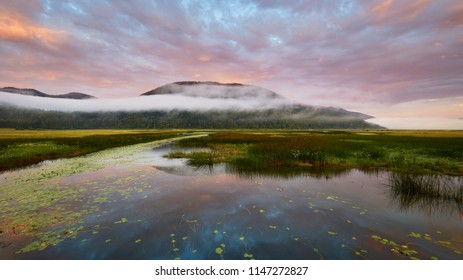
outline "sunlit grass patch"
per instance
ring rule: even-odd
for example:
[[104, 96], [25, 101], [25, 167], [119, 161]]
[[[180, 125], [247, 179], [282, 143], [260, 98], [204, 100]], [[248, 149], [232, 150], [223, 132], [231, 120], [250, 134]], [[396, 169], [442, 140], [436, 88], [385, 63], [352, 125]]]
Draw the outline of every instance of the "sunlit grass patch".
[[[228, 131], [214, 133], [208, 137], [182, 140], [178, 144], [183, 147], [208, 147], [223, 157], [214, 156], [214, 162], [225, 162], [243, 171], [247, 166], [252, 170], [258, 169], [267, 170], [271, 168], [330, 167], [363, 168], [383, 168], [406, 171], [416, 173], [437, 173], [453, 175], [463, 174], [463, 133], [433, 132], [384, 132], [380, 131], [376, 133], [344, 131], [322, 131], [296, 132], [292, 131], [266, 132], [242, 131], [238, 132]], [[210, 156], [202, 154], [203, 158]], [[435, 136], [440, 134], [440, 138]]]
[[141, 131], [93, 130], [73, 131], [75, 130], [52, 131], [22, 131], [0, 130], [0, 171], [18, 168], [39, 163], [45, 160], [74, 157], [110, 148], [118, 147], [175, 137], [186, 132], [172, 130], [174, 131]]

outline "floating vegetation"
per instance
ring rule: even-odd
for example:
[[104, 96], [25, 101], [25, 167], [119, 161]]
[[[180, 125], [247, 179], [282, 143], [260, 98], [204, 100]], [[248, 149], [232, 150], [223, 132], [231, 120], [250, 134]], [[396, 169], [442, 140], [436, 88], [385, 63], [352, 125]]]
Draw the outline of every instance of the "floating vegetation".
[[[155, 143], [94, 154], [87, 157], [44, 164], [40, 172], [36, 168], [5, 174], [0, 191], [0, 247], [7, 247], [2, 252], [13, 252], [13, 258], [110, 258], [153, 259], [269, 259], [277, 258], [300, 259], [449, 259], [463, 259], [463, 242], [457, 240], [463, 227], [454, 216], [447, 220], [434, 217], [423, 217], [416, 213], [402, 213], [388, 206], [383, 193], [388, 173], [384, 172], [366, 174], [357, 169], [331, 181], [331, 175], [316, 177], [303, 172], [294, 177], [259, 177], [246, 178], [221, 173], [208, 176], [178, 176], [166, 173], [152, 163], [141, 166], [137, 153], [146, 149], [142, 156], [148, 156]], [[296, 134], [281, 132], [273, 139], [287, 139], [292, 147], [291, 161], [284, 162], [286, 155], [276, 156], [270, 154], [266, 160], [273, 169], [286, 169], [308, 170], [318, 165], [323, 169], [328, 167], [332, 159], [329, 151], [317, 155], [315, 151], [323, 151], [322, 146], [313, 148], [314, 153], [307, 155], [308, 148], [299, 142], [291, 142]], [[214, 146], [227, 146], [229, 156], [239, 158], [254, 153], [256, 148], [264, 150], [274, 146], [264, 133], [255, 142], [239, 143], [246, 135], [232, 143], [218, 141], [208, 148], [215, 153]], [[364, 148], [355, 155], [364, 162], [387, 156], [387, 151]], [[346, 143], [368, 145], [375, 141], [355, 141], [346, 138]], [[299, 132], [301, 141], [313, 132]], [[351, 163], [339, 161], [339, 167], [348, 167]], [[346, 137], [346, 132], [332, 137]], [[240, 151], [233, 156], [236, 145]], [[320, 143], [312, 139], [311, 145]]]
[[405, 244], [401, 245], [391, 240], [386, 239], [381, 237], [377, 235], [372, 235], [371, 238], [377, 241], [381, 244], [389, 248], [391, 252], [402, 255], [411, 259], [417, 259], [416, 255], [419, 253], [415, 250], [409, 248], [409, 245]]
[[45, 132], [35, 131], [28, 131], [28, 133], [23, 133], [24, 138], [8, 134], [4, 135], [0, 134], [0, 171], [15, 169], [35, 164], [47, 160], [80, 156], [106, 149], [155, 141], [170, 138], [178, 137], [181, 133], [177, 131], [147, 131], [143, 132], [114, 130], [94, 130], [92, 131], [73, 131], [73, 133], [64, 135], [62, 131], [49, 131]]
[[122, 218], [119, 220], [114, 222], [114, 224], [118, 224], [125, 223], [128, 221], [127, 218]]
[[[75, 238], [77, 233], [83, 230], [77, 224], [82, 224], [87, 215], [100, 212], [99, 204], [120, 200], [114, 197], [114, 193], [119, 193], [122, 199], [128, 198], [132, 192], [143, 192], [144, 188], [135, 186], [127, 182], [133, 182], [135, 178], [127, 179], [118, 178], [113, 185], [96, 186], [94, 181], [82, 182], [80, 186], [60, 184], [61, 178], [84, 172], [96, 171], [105, 167], [124, 163], [128, 161], [131, 156], [141, 151], [167, 143], [173, 140], [163, 140], [155, 142], [117, 148], [99, 152], [87, 156], [50, 162], [39, 167], [22, 170], [6, 175], [2, 180], [2, 185], [0, 189], [0, 230], [10, 236], [25, 236], [32, 237], [31, 243], [16, 252], [21, 253], [44, 250], [50, 246], [54, 246], [66, 239]], [[129, 220], [125, 217], [113, 223], [118, 224], [125, 223]], [[99, 233], [98, 227], [88, 231], [94, 235]], [[81, 205], [76, 209], [75, 204]]]

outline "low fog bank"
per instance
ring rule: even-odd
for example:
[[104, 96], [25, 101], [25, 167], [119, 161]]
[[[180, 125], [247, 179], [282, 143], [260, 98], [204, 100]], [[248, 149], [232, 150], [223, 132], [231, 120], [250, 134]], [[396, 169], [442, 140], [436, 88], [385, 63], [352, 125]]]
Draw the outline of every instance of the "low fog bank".
[[429, 129], [434, 130], [463, 130], [463, 119], [439, 118], [418, 118], [420, 117], [407, 118], [377, 118], [369, 119], [367, 122], [380, 125], [388, 128], [389, 129], [421, 129], [425, 130]]
[[77, 112], [96, 112], [101, 111], [105, 112], [114, 111], [142, 111], [157, 110], [161, 111], [180, 110], [197, 111], [220, 110], [258, 110], [275, 108], [287, 105], [295, 105], [291, 102], [283, 99], [269, 99], [267, 95], [261, 97], [257, 95], [252, 98], [241, 99], [231, 98], [203, 97], [195, 96], [175, 95], [167, 94], [163, 95], [143, 96], [131, 98], [115, 99], [90, 99], [82, 100], [60, 99], [20, 95], [7, 93], [0, 93], [0, 103], [4, 103], [18, 107], [33, 109], [40, 109], [50, 111]]

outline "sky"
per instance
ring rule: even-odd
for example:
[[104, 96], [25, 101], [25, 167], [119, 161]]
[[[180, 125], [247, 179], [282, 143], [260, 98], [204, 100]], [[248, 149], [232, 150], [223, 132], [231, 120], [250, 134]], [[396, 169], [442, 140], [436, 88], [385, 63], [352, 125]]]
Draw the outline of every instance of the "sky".
[[341, 107], [375, 116], [377, 123], [393, 128], [463, 128], [463, 3], [458, 0], [346, 0], [279, 1], [275, 0], [223, 1], [105, 1], [101, 0], [59, 1], [0, 0], [0, 87], [9, 86], [37, 89], [50, 94], [59, 94], [76, 91], [94, 95], [100, 98], [131, 98], [159, 86], [176, 81], [190, 80], [245, 83], [267, 88], [294, 101], [315, 105]]

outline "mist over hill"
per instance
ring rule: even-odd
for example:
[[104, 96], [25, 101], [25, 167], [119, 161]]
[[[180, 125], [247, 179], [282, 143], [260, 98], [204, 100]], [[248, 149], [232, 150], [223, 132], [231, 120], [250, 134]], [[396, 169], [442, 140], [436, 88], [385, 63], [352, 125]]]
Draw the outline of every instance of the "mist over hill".
[[0, 88], [0, 92], [5, 92], [23, 95], [30, 96], [42, 97], [51, 98], [74, 99], [96, 99], [96, 97], [94, 96], [78, 92], [71, 92], [66, 94], [54, 95], [47, 94], [38, 90], [35, 89], [25, 88], [22, 89], [13, 87], [2, 87], [4, 88]]
[[362, 128], [378, 129], [383, 127], [366, 122], [371, 116], [334, 107], [317, 107], [295, 103], [272, 91], [256, 86], [233, 83], [229, 84], [210, 82], [182, 81], [161, 86], [144, 93], [137, 97], [120, 99], [91, 99], [76, 93], [69, 94], [65, 97], [55, 98], [37, 90], [29, 89], [12, 92], [0, 92], [0, 127], [19, 128], [67, 129], [100, 128], [232, 128], [272, 129], [279, 128], [283, 129]]
[[261, 87], [250, 85], [246, 85], [238, 83], [201, 82], [197, 81], [182, 81], [164, 85], [144, 93], [140, 96], [164, 95], [167, 94], [174, 94], [184, 96], [218, 99], [237, 99], [241, 100], [256, 99], [261, 99], [265, 98], [267, 99], [284, 101], [285, 98], [272, 91]]

